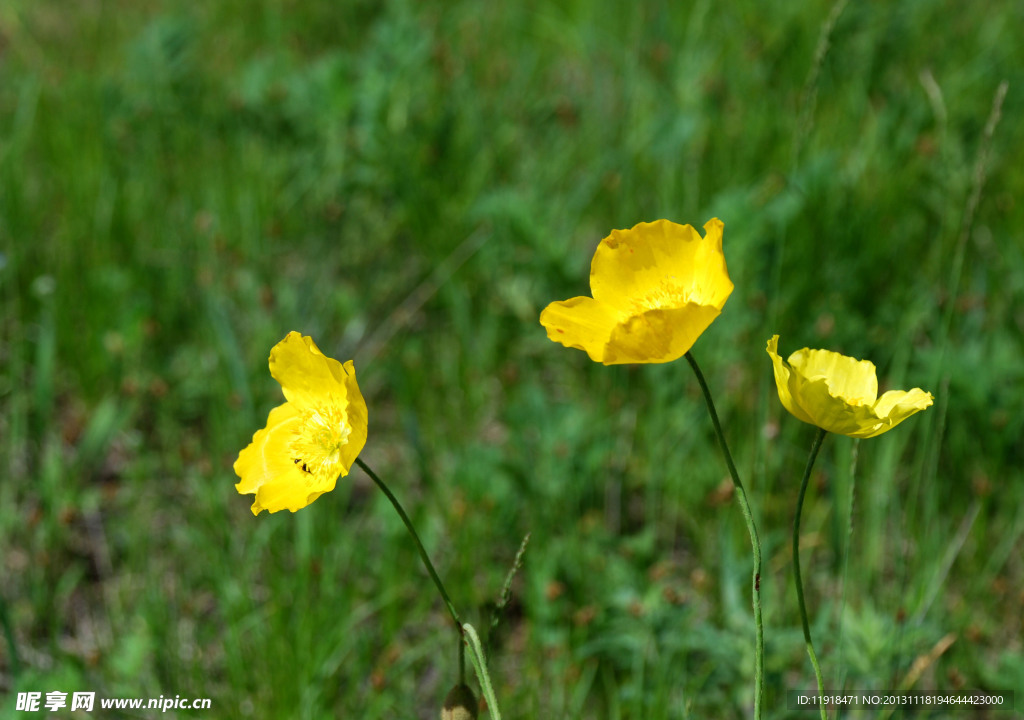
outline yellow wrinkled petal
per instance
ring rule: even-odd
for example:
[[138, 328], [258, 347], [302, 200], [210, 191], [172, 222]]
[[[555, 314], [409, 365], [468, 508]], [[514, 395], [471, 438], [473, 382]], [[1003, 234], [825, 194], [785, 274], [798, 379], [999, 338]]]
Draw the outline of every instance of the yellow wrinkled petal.
[[812, 424], [834, 433], [855, 437], [870, 437], [885, 431], [887, 424], [875, 414], [871, 405], [851, 404], [835, 396], [825, 378], [818, 378], [804, 383], [797, 400], [807, 415], [812, 418]]
[[876, 367], [868, 360], [858, 360], [832, 351], [804, 349], [792, 353], [787, 363], [806, 379], [826, 378], [834, 395], [852, 401], [869, 404], [874, 403], [877, 396], [877, 388]]
[[266, 427], [254, 434], [252, 443], [241, 452], [233, 467], [240, 480], [235, 487], [240, 494], [256, 494], [252, 509], [254, 516], [265, 508], [271, 512], [286, 509], [294, 511], [306, 506], [324, 492], [333, 489], [333, 483], [328, 487], [311, 484], [312, 476], [301, 471], [290, 456], [290, 444], [299, 427], [300, 413], [292, 403], [285, 403], [270, 411]]
[[894, 390], [884, 393], [876, 402], [874, 408], [877, 415], [884, 418], [888, 421], [888, 428], [894, 427], [912, 415], [931, 406], [934, 400], [931, 394], [918, 388], [907, 391]]
[[662, 286], [667, 277], [682, 287], [689, 287], [692, 271], [688, 264], [693, 260], [694, 251], [701, 238], [691, 225], [679, 225], [666, 220], [660, 220], [653, 222], [642, 222], [627, 230], [615, 230], [600, 242], [592, 260], [590, 285], [593, 297], [598, 301], [627, 310], [631, 310], [630, 299], [643, 297]]
[[592, 360], [602, 363], [612, 331], [617, 323], [619, 317], [611, 309], [591, 298], [585, 297], [577, 297], [566, 301], [553, 302], [547, 306], [540, 316], [540, 322], [546, 328], [549, 339], [569, 347], [586, 351]]
[[705, 224], [706, 235], [703, 239], [692, 226], [679, 224], [666, 220], [639, 223], [629, 230], [615, 230], [600, 243], [592, 261], [590, 285], [594, 299], [632, 315], [645, 310], [680, 306], [690, 303], [716, 306], [720, 311], [733, 288], [727, 273], [722, 248], [722, 223], [716, 218]]
[[793, 374], [777, 352], [777, 347], [779, 336], [775, 335], [768, 341], [767, 351], [772, 359], [778, 394], [781, 402], [786, 410], [805, 423], [815, 424], [813, 419], [804, 411], [794, 398], [794, 394], [798, 395], [802, 382]]
[[694, 257], [693, 265], [695, 269], [692, 284], [694, 295], [702, 304], [711, 305], [721, 310], [735, 287], [728, 275], [722, 244], [724, 228], [724, 223], [717, 218], [713, 218], [704, 225], [705, 235], [698, 245]]
[[718, 308], [690, 303], [682, 307], [651, 310], [618, 325], [614, 329], [602, 360], [603, 364], [648, 363], [661, 363], [674, 361], [689, 351], [699, 336], [714, 320], [719, 314]]
[[340, 362], [324, 355], [310, 337], [292, 331], [272, 349], [269, 361], [271, 374], [281, 385], [286, 398], [291, 402], [303, 405], [309, 405], [318, 402], [326, 395], [333, 392], [337, 401], [345, 401], [346, 373]]

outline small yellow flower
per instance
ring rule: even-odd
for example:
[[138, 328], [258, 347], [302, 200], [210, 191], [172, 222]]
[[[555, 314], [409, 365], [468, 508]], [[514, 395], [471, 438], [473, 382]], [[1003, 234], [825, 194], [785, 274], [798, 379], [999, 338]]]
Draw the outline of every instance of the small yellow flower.
[[629, 230], [615, 230], [599, 244], [592, 261], [590, 283], [593, 297], [578, 297], [550, 304], [541, 314], [540, 321], [552, 341], [586, 351], [592, 360], [606, 365], [632, 363], [661, 363], [673, 361], [686, 353], [701, 334], [717, 317], [734, 287], [728, 275], [722, 247], [723, 222], [715, 218], [706, 223], [703, 239], [693, 227], [664, 220], [638, 224]]
[[779, 397], [785, 408], [798, 419], [831, 432], [858, 438], [870, 438], [884, 433], [915, 413], [932, 405], [933, 395], [918, 388], [907, 391], [891, 390], [878, 397], [876, 370], [871, 361], [859, 360], [831, 351], [804, 349], [796, 351], [784, 362], [777, 352], [779, 335], [775, 335], [768, 341], [766, 349], [772, 360]]
[[280, 383], [287, 402], [271, 410], [266, 427], [256, 432], [250, 445], [241, 451], [233, 467], [241, 480], [235, 487], [242, 494], [254, 493], [256, 497], [251, 509], [254, 515], [265, 509], [272, 513], [284, 509], [294, 512], [308, 505], [325, 492], [333, 490], [338, 476], [345, 476], [366, 442], [368, 420], [366, 404], [359, 390], [352, 361], [343, 364], [324, 355], [310, 337], [292, 331], [272, 349], [269, 360], [271, 374]]

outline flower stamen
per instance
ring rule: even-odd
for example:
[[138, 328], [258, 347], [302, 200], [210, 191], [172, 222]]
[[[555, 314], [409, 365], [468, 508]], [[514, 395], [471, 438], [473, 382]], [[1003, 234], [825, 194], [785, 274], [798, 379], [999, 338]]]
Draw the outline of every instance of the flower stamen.
[[677, 283], [674, 277], [664, 277], [657, 286], [644, 295], [630, 300], [631, 310], [636, 314], [640, 314], [646, 311], [659, 309], [680, 307], [692, 301], [690, 291]]
[[338, 475], [342, 462], [342, 449], [347, 445], [351, 431], [346, 412], [342, 409], [341, 403], [329, 401], [304, 410], [301, 415], [299, 427], [290, 446], [293, 461], [296, 465], [300, 465], [303, 472], [311, 476], [307, 481], [320, 480], [328, 477], [333, 478]]

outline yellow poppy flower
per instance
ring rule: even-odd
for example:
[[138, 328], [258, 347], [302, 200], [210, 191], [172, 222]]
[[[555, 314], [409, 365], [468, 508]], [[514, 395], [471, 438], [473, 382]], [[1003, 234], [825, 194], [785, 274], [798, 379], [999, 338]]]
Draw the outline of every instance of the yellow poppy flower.
[[693, 227], [664, 220], [638, 224], [629, 230], [615, 230], [599, 244], [592, 261], [590, 279], [592, 297], [578, 297], [550, 304], [541, 314], [540, 321], [552, 341], [586, 351], [592, 360], [606, 365], [632, 363], [661, 363], [673, 361], [686, 353], [701, 334], [717, 317], [734, 287], [728, 275], [722, 247], [723, 223], [715, 217], [704, 226], [706, 233], [703, 239]]
[[779, 335], [775, 335], [768, 341], [766, 349], [772, 360], [779, 397], [785, 408], [798, 419], [834, 433], [860, 438], [876, 437], [894, 427], [911, 415], [932, 405], [933, 395], [918, 388], [909, 391], [891, 390], [878, 397], [876, 370], [871, 361], [859, 360], [831, 351], [804, 349], [796, 351], [784, 362], [777, 352]]
[[367, 440], [367, 407], [358, 387], [352, 360], [343, 364], [324, 355], [310, 337], [292, 331], [272, 349], [269, 360], [271, 374], [280, 383], [287, 402], [271, 410], [266, 427], [256, 432], [250, 445], [241, 451], [233, 467], [241, 480], [235, 487], [242, 494], [255, 493], [255, 500], [251, 508], [254, 515], [265, 509], [272, 513], [284, 509], [294, 512], [308, 505], [325, 492], [333, 490], [338, 477], [346, 475]]

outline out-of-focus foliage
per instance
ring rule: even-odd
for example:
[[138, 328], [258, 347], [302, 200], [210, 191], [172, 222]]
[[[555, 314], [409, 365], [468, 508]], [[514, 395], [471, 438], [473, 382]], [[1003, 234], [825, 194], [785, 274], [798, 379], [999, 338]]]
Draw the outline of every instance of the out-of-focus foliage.
[[[778, 405], [764, 343], [772, 335], [874, 361], [882, 389], [919, 386], [935, 394], [936, 406], [871, 442], [829, 438], [804, 513], [804, 570], [816, 641], [830, 688], [894, 687], [950, 632], [957, 641], [923, 670], [918, 690], [1022, 688], [1020, 612], [1024, 413], [1024, 258], [1021, 11], [1014, 1], [973, 8], [950, 2], [849, 3], [829, 26], [830, 4], [803, 2], [374, 2], [9, 0], [0, 9], [0, 566], [3, 631], [0, 690], [94, 690], [105, 696], [210, 696], [216, 717], [436, 717], [457, 665], [448, 619], [391, 509], [358, 471], [304, 512], [254, 519], [233, 487], [232, 461], [281, 396], [266, 372], [267, 350], [293, 329], [315, 337], [327, 355], [355, 359], [371, 422], [364, 458], [386, 478], [412, 514], [461, 611], [481, 627], [525, 531], [534, 536], [492, 649], [492, 671], [507, 718], [740, 717], [752, 706], [753, 645], [746, 538], [696, 385], [684, 364], [605, 368], [550, 344], [536, 318], [548, 302], [586, 292], [589, 261], [601, 237], [644, 220], [725, 221], [724, 248], [735, 290], [722, 314], [693, 347], [713, 390], [763, 533], [769, 716], [786, 717], [783, 690], [812, 687], [790, 583], [787, 543], [796, 483], [812, 434]], [[1009, 81], [1000, 124], [984, 137], [998, 83]], [[967, 225], [979, 151], [988, 147], [983, 190]]]

